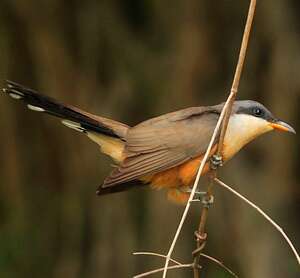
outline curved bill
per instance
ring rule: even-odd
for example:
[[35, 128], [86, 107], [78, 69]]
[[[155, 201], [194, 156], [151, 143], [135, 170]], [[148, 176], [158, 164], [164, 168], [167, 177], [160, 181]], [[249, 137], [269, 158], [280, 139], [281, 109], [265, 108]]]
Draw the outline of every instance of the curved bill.
[[286, 132], [290, 132], [296, 134], [296, 133], [295, 129], [288, 124], [284, 122], [279, 120], [280, 121], [278, 121], [271, 123], [270, 122], [271, 127], [277, 130]]

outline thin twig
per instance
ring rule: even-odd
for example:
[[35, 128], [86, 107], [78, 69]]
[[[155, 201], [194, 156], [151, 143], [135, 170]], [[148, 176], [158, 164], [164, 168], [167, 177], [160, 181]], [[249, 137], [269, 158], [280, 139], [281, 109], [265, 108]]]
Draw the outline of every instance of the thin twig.
[[229, 120], [232, 108], [232, 106], [237, 94], [241, 76], [244, 63], [250, 35], [252, 25], [256, 6], [256, 0], [251, 0], [249, 7], [247, 19], [244, 31], [238, 60], [234, 77], [230, 93], [231, 101], [227, 110], [223, 123], [221, 131], [217, 154], [220, 155], [222, 154], [223, 143]]
[[[207, 233], [205, 231], [206, 222], [207, 222], [209, 206], [207, 205], [202, 207], [198, 229], [195, 233], [196, 239], [196, 243], [197, 249], [192, 252], [192, 254], [194, 257], [194, 266], [200, 264], [200, 260], [201, 252], [204, 248], [206, 244], [207, 237]], [[212, 196], [212, 192], [213, 180], [215, 176], [216, 178], [216, 171], [212, 171], [209, 175], [209, 185], [207, 190], [206, 197], [209, 200]], [[200, 273], [200, 269], [195, 267], [194, 268], [194, 278], [199, 278]]]
[[256, 205], [250, 201], [245, 197], [220, 180], [216, 178], [215, 177], [215, 181], [220, 185], [225, 188], [238, 197], [244, 201], [258, 212], [269, 222], [275, 227], [284, 238], [293, 252], [296, 258], [299, 265], [300, 265], [300, 257], [296, 249], [291, 241], [287, 235], [283, 230], [275, 221], [271, 219], [271, 217], [266, 214], [263, 210]]
[[223, 264], [224, 263], [220, 261], [215, 258], [210, 256], [203, 253], [201, 253], [200, 256], [205, 257], [205, 258], [210, 260], [214, 262], [219, 265], [219, 266], [223, 268], [233, 276], [236, 278], [238, 278], [238, 277], [233, 271]]
[[[222, 268], [224, 269], [229, 273], [236, 278], [238, 278], [238, 276], [231, 270], [226, 266], [225, 267], [224, 263], [213, 257], [203, 253], [200, 253], [200, 257], [201, 256], [217, 264]], [[151, 252], [134, 252], [133, 255], [144, 255], [155, 256], [159, 257], [166, 258], [166, 256], [162, 254]], [[173, 259], [169, 259], [177, 265], [183, 265], [183, 264]]]
[[[144, 255], [155, 256], [163, 258], [166, 258], [166, 256], [162, 254], [151, 252], [134, 252], [133, 255]], [[170, 261], [178, 265], [182, 265], [183, 264], [179, 262], [171, 258], [170, 257]]]
[[[164, 271], [165, 268], [163, 267], [158, 269], [157, 269], [137, 275], [136, 275], [132, 278], [139, 278], [149, 276], [149, 275]], [[170, 266], [169, 265], [168, 270], [174, 269], [187, 268], [192, 268], [193, 266], [193, 264], [181, 264], [183, 265], [178, 265]]]
[[[249, 7], [248, 14], [243, 35], [239, 56], [234, 76], [230, 93], [228, 99], [228, 106], [225, 113], [224, 119], [222, 123], [220, 135], [218, 143], [218, 148], [216, 154], [222, 157], [222, 153], [224, 141], [230, 117], [233, 105], [237, 94], [241, 76], [244, 63], [250, 35], [252, 25], [255, 11], [256, 4], [256, 0], [251, 0]], [[198, 230], [199, 238], [197, 238], [197, 249], [204, 246], [203, 241], [205, 244], [206, 237], [205, 228], [207, 220], [209, 207], [202, 207], [200, 218], [199, 226]], [[211, 181], [207, 192], [207, 196], [209, 199], [212, 195], [212, 190], [213, 180], [217, 175], [216, 169], [213, 169], [211, 175], [210, 179]], [[199, 265], [200, 256], [196, 254], [194, 257], [194, 265]], [[194, 267], [194, 278], [199, 278], [199, 269]]]

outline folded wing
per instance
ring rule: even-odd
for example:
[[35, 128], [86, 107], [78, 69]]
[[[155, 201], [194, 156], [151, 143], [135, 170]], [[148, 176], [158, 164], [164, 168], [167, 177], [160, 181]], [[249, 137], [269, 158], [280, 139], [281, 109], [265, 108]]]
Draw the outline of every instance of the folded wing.
[[120, 167], [116, 168], [105, 181], [101, 188], [105, 188], [135, 180], [145, 176], [166, 170], [174, 167], [203, 154], [207, 148], [219, 116], [219, 111], [214, 107], [194, 107], [171, 113], [146, 121], [130, 129], [127, 134], [125, 149], [126, 159], [121, 163]]

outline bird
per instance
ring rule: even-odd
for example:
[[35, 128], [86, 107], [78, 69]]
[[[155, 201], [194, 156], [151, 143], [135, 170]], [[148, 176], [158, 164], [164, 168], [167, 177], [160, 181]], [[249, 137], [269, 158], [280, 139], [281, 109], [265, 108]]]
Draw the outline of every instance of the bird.
[[[189, 198], [191, 187], [194, 181], [200, 164], [203, 158], [222, 110], [224, 103], [210, 106], [191, 107], [172, 112], [146, 120], [132, 127], [120, 122], [107, 118], [89, 113], [70, 105], [66, 105], [56, 100], [41, 94], [36, 91], [8, 80], [2, 91], [14, 99], [23, 101], [30, 110], [41, 113], [46, 113], [60, 118], [63, 125], [75, 130], [84, 134], [91, 140], [98, 144], [102, 153], [109, 156], [115, 164], [113, 169], [96, 191], [97, 195], [105, 195], [147, 185], [154, 189], [165, 189], [169, 200], [181, 204], [185, 204]], [[270, 131], [275, 130], [296, 133], [293, 127], [285, 122], [278, 119], [261, 103], [251, 100], [236, 100], [233, 104], [225, 137], [222, 153], [222, 163], [227, 162], [246, 145], [259, 136]], [[217, 135], [208, 157], [212, 159], [216, 152], [219, 138]], [[212, 167], [208, 158], [201, 175], [207, 174]]]

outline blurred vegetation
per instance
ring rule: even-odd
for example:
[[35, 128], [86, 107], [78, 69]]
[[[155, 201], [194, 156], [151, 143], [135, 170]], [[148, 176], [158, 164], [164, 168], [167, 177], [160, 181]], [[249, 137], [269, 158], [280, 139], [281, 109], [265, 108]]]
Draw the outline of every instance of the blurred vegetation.
[[[184, 107], [219, 103], [223, 101], [230, 87], [244, 25], [248, 1], [192, 0], [188, 1], [128, 0], [74, 1], [0, 0], [0, 71], [1, 83], [8, 79], [27, 85], [43, 93], [97, 114], [123, 121], [133, 125], [144, 119]], [[163, 253], [167, 251], [181, 215], [182, 208], [166, 201], [164, 193], [143, 189], [100, 198], [95, 195], [96, 188], [108, 173], [110, 160], [99, 154], [97, 147], [83, 136], [61, 126], [55, 119], [28, 111], [22, 105], [1, 96], [0, 139], [0, 278], [31, 277], [129, 277], [137, 273], [163, 265], [163, 261], [157, 258], [135, 257], [130, 254], [135, 251], [155, 251]], [[299, 18], [300, 2], [295, 0], [259, 1], [239, 96], [242, 100], [249, 98], [261, 101], [277, 115], [299, 130], [300, 122], [300, 22]], [[300, 173], [299, 136], [272, 133], [257, 140], [243, 151], [221, 171], [223, 179], [263, 207], [283, 226], [299, 250]], [[255, 212], [224, 190], [215, 187], [215, 205], [210, 211], [208, 227], [209, 238], [205, 252], [218, 258], [242, 277], [299, 277], [295, 260], [287, 246], [276, 231]], [[185, 262], [191, 261], [191, 252], [194, 247], [193, 232], [197, 226], [200, 208], [194, 205], [173, 257]], [[231, 277], [213, 263], [203, 261], [206, 277]], [[191, 272], [184, 270], [170, 273], [170, 277], [191, 277]]]

